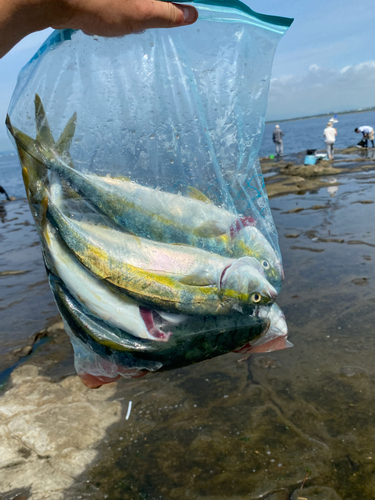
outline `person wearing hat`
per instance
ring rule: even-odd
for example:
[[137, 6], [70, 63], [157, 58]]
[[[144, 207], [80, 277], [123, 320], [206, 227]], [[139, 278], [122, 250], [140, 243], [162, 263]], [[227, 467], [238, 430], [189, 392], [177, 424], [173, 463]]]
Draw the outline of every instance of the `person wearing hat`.
[[363, 147], [367, 148], [368, 146], [368, 140], [370, 140], [372, 144], [372, 148], [374, 148], [374, 131], [373, 127], [369, 126], [363, 126], [354, 129], [356, 130], [353, 130], [357, 133], [362, 133], [363, 135], [363, 139], [362, 139], [364, 144]]
[[334, 156], [334, 145], [336, 138], [337, 132], [333, 125], [331, 121], [330, 120], [327, 124], [326, 128], [324, 129], [323, 136], [325, 137], [325, 141], [327, 148], [327, 153], [329, 160], [333, 160]]
[[275, 143], [276, 151], [276, 155], [278, 156], [282, 156], [283, 154], [283, 142], [282, 138], [284, 134], [280, 128], [279, 125], [275, 125], [275, 128], [273, 132], [273, 142]]

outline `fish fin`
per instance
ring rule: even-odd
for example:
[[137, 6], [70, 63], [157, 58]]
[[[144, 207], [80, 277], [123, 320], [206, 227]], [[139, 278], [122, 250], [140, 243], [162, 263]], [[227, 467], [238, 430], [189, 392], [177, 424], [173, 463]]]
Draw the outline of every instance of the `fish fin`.
[[9, 115], [8, 113], [6, 116], [6, 118], [5, 123], [9, 131], [12, 135], [13, 136], [14, 136], [13, 129]]
[[55, 145], [55, 149], [58, 154], [61, 155], [68, 153], [74, 136], [76, 128], [77, 117], [77, 113], [75, 112], [70, 119], [64, 129], [61, 135]]
[[203, 223], [192, 232], [197, 236], [206, 237], [213, 237], [220, 236], [227, 233], [224, 229], [219, 227], [217, 222], [215, 221], [208, 221]]
[[26, 191], [26, 193], [29, 200], [29, 195], [30, 195], [29, 191], [30, 181], [28, 172], [26, 167], [22, 167], [22, 175]]
[[44, 148], [40, 146], [38, 142], [12, 125], [8, 115], [6, 123], [10, 131], [16, 142], [17, 146], [23, 149], [30, 156], [39, 163], [43, 164], [45, 163], [43, 157]]
[[180, 279], [178, 279], [178, 282], [185, 285], [196, 286], [209, 286], [213, 285], [212, 281], [210, 281], [207, 277], [207, 276], [196, 274], [191, 274], [193, 275], [188, 275], [183, 277]]
[[46, 233], [47, 218], [48, 204], [48, 196], [46, 196], [41, 200], [40, 205], [40, 224], [43, 232]]
[[39, 95], [35, 93], [34, 105], [35, 103], [35, 120], [36, 124], [37, 134], [36, 138], [38, 142], [40, 142], [49, 146], [53, 146], [55, 143], [48, 121], [43, 104]]
[[122, 180], [122, 181], [131, 182], [131, 179], [125, 176], [117, 176], [119, 177], [115, 177], [115, 179]]
[[187, 191], [187, 195], [191, 198], [208, 203], [212, 204], [212, 202], [206, 195], [196, 188], [192, 187], [193, 186], [188, 186]]

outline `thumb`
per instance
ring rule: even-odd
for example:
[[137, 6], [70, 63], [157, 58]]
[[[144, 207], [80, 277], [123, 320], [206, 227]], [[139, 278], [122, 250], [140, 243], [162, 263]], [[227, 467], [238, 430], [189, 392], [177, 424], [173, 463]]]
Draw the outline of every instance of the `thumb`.
[[198, 11], [194, 7], [185, 5], [177, 5], [167, 1], [155, 1], [153, 4], [153, 12], [147, 24], [151, 24], [146, 28], [169, 28], [193, 24], [198, 18]]

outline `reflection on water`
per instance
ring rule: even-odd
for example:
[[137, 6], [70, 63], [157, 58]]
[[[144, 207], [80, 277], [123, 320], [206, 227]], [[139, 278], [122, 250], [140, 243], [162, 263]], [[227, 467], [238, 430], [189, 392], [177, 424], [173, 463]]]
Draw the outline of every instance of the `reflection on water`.
[[[373, 227], [375, 204], [375, 174], [357, 174], [341, 179], [340, 191], [332, 199], [325, 188], [315, 194], [291, 195], [272, 200], [285, 264], [286, 282], [279, 301], [286, 315], [294, 348], [273, 353], [253, 355], [246, 362], [238, 363], [238, 358], [231, 354], [190, 367], [118, 384], [117, 398], [123, 405], [123, 421], [113, 426], [92, 468], [84, 473], [66, 498], [75, 499], [79, 493], [83, 498], [120, 500], [141, 499], [182, 499], [229, 500], [250, 499], [285, 500], [298, 498], [320, 500], [373, 500], [375, 496], [375, 375], [374, 366], [375, 344], [374, 328], [375, 320], [375, 238]], [[132, 410], [129, 420], [124, 420], [131, 400]]]

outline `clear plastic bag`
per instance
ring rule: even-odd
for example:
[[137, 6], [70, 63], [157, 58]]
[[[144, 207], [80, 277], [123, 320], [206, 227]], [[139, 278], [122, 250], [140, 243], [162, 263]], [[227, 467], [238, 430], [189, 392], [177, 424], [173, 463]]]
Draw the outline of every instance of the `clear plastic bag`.
[[[192, 26], [167, 30], [152, 30], [115, 39], [92, 37], [71, 30], [55, 31], [20, 74], [6, 122], [18, 148], [27, 195], [37, 226], [56, 301], [72, 337], [77, 338], [79, 360], [83, 359], [82, 344], [96, 354], [87, 365], [92, 373], [102, 347], [110, 343], [112, 368], [121, 365], [132, 368], [133, 356], [115, 358], [122, 348], [118, 338], [159, 346], [147, 357], [150, 365], [135, 366], [135, 370], [152, 371], [180, 366], [241, 348], [270, 331], [270, 312], [284, 279], [277, 237], [257, 156], [263, 132], [272, 60], [277, 43], [292, 21], [254, 13], [239, 1], [193, 3], [199, 10], [199, 21]], [[81, 313], [93, 319], [92, 329], [85, 332], [76, 317]], [[155, 353], [159, 349], [170, 353], [158, 358]], [[195, 338], [194, 350], [187, 339]], [[224, 341], [211, 342], [217, 335]], [[198, 355], [195, 344], [203, 346]]]

